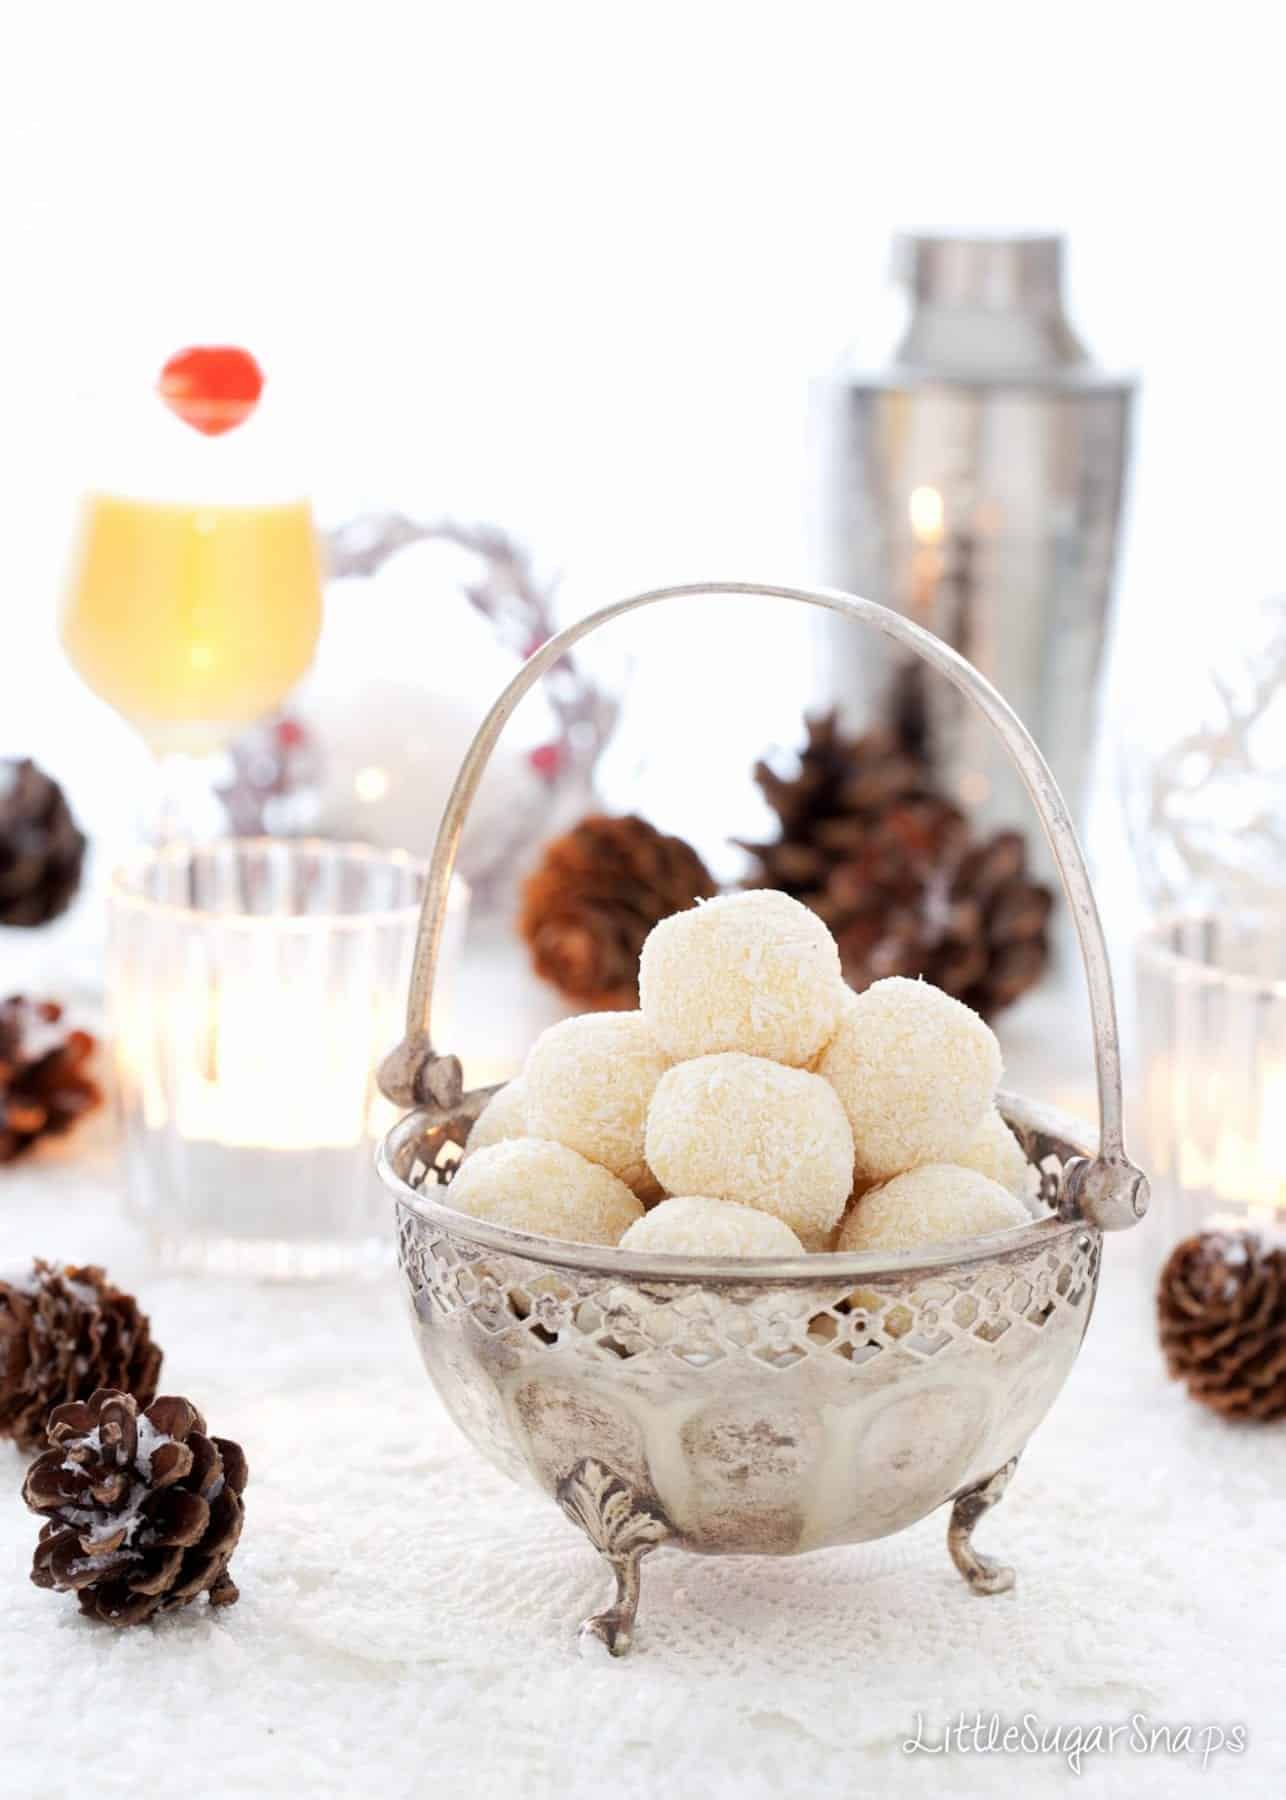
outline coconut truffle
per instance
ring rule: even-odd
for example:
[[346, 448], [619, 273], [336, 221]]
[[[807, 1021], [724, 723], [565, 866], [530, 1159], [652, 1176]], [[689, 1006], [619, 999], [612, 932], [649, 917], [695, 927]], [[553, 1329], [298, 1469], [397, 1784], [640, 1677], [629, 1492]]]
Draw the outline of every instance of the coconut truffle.
[[524, 1072], [527, 1126], [531, 1135], [560, 1142], [627, 1181], [632, 1188], [646, 1185], [644, 1142], [647, 1113], [656, 1085], [670, 1064], [638, 1012], [605, 1012], [566, 1019], [544, 1030], [530, 1051]]
[[649, 934], [640, 957], [640, 1006], [658, 1043], [677, 1061], [726, 1052], [740, 1052], [803, 1068], [833, 1035], [845, 993], [837, 948], [826, 926], [803, 905], [783, 893], [761, 890], [719, 897], [661, 921]]
[[931, 1162], [949, 1162], [971, 1142], [991, 1104], [1002, 1067], [996, 1036], [976, 1013], [932, 985], [898, 976], [879, 981], [846, 1002], [838, 1028], [816, 1067], [840, 1098], [853, 1132], [856, 1155], [854, 1178], [879, 1180]]
[[578, 1243], [615, 1245], [628, 1227], [643, 1216], [643, 1207], [628, 1187], [608, 1171], [565, 1146], [548, 1140], [524, 1138], [504, 1141], [481, 1150], [461, 1164], [446, 1194], [450, 1205], [473, 1216], [519, 1230]]
[[1000, 1231], [1030, 1222], [1031, 1215], [1019, 1198], [978, 1171], [938, 1162], [917, 1168], [869, 1191], [852, 1209], [836, 1237], [836, 1251], [901, 1250]]
[[1019, 1142], [994, 1105], [985, 1116], [979, 1130], [964, 1151], [958, 1153], [955, 1159], [959, 1166], [976, 1170], [1022, 1199], [1035, 1200], [1039, 1192], [1040, 1180], [1038, 1171], [1028, 1160]]
[[622, 1250], [694, 1256], [765, 1257], [797, 1256], [803, 1252], [799, 1238], [781, 1219], [750, 1207], [707, 1197], [683, 1196], [664, 1200], [628, 1229], [620, 1243]]
[[496, 1143], [526, 1136], [526, 1088], [522, 1077], [517, 1077], [501, 1088], [486, 1105], [470, 1131], [464, 1155], [469, 1156]]
[[724, 1053], [677, 1064], [658, 1082], [647, 1123], [646, 1158], [667, 1193], [699, 1194], [756, 1208], [782, 1219], [797, 1235], [815, 1239], [838, 1220], [852, 1187], [853, 1141], [844, 1112], [833, 1090], [819, 1076], [741, 1053]]

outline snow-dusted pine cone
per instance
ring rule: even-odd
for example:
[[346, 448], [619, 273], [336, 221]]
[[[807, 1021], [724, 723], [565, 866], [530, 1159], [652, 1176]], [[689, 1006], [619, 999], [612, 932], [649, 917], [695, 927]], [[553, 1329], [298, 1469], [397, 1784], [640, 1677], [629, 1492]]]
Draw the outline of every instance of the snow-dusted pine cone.
[[1208, 1232], [1184, 1240], [1171, 1252], [1160, 1277], [1157, 1300], [1159, 1335], [1170, 1374], [1184, 1381], [1192, 1397], [1225, 1417], [1269, 1421], [1286, 1419], [1286, 1251], [1266, 1245], [1253, 1232]]
[[36, 1259], [29, 1275], [0, 1281], [0, 1437], [11, 1436], [21, 1450], [33, 1452], [45, 1445], [45, 1422], [54, 1406], [88, 1397], [100, 1387], [129, 1392], [144, 1407], [156, 1396], [163, 1351], [151, 1338], [149, 1321], [132, 1296], [116, 1288], [98, 1266], [60, 1266]]
[[49, 1449], [30, 1467], [22, 1490], [28, 1507], [46, 1517], [34, 1555], [31, 1579], [38, 1587], [76, 1592], [82, 1611], [115, 1627], [129, 1626], [185, 1605], [207, 1592], [211, 1605], [233, 1604], [239, 1595], [227, 1567], [242, 1530], [246, 1460], [238, 1444], [207, 1436], [203, 1417], [185, 1398], [160, 1397], [141, 1413], [132, 1396], [104, 1389], [81, 1401], [56, 1408], [48, 1420]]

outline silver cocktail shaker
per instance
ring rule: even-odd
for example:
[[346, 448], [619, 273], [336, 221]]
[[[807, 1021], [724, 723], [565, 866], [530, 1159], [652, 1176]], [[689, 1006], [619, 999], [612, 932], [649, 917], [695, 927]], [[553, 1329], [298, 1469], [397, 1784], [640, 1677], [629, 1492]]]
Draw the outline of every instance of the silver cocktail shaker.
[[[915, 235], [897, 241], [898, 265], [912, 301], [909, 323], [889, 366], [877, 373], [842, 373], [829, 390], [828, 581], [898, 608], [949, 641], [997, 686], [1032, 730], [1074, 811], [1081, 814], [1120, 517], [1134, 383], [1098, 371], [1066, 320], [1062, 291], [1063, 241], [1057, 237], [963, 238]], [[982, 823], [1007, 825], [1024, 816], [1025, 796], [985, 723], [942, 682], [902, 671], [864, 635], [830, 633], [827, 686], [854, 726], [876, 719], [894, 692], [905, 713], [909, 682], [946, 786]]]

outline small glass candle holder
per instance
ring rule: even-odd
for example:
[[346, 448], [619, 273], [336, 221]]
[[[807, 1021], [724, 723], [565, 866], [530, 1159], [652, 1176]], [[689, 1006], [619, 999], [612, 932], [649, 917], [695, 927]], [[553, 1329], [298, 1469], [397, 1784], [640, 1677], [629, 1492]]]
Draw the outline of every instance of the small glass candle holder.
[[1182, 911], [1161, 917], [1140, 940], [1137, 963], [1137, 992], [1147, 1149], [1160, 1228], [1152, 1234], [1155, 1255], [1162, 1258], [1178, 1239], [1205, 1228], [1249, 1228], [1276, 1234], [1286, 1228], [1286, 912]]
[[[424, 866], [406, 854], [322, 841], [245, 839], [144, 851], [115, 874], [109, 899], [108, 1003], [124, 1128], [126, 1201], [167, 1267], [283, 1278], [324, 1278], [391, 1261], [387, 1204], [374, 1170], [374, 1147], [393, 1116], [376, 1087], [376, 1064], [397, 1039], [424, 884]], [[456, 883], [447, 925], [446, 966], [456, 961], [467, 905], [467, 889]]]

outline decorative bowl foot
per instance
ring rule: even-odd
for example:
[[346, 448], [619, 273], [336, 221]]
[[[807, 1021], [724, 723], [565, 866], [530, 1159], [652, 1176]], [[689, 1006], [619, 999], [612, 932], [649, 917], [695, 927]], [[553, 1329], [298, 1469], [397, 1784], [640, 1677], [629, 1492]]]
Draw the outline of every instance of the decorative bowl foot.
[[581, 1623], [578, 1634], [578, 1645], [581, 1656], [594, 1660], [605, 1653], [615, 1658], [627, 1654], [633, 1645], [633, 1630], [640, 1590], [639, 1571], [639, 1556], [623, 1561], [612, 1562], [617, 1582], [617, 1598], [615, 1603], [600, 1613], [592, 1614]]
[[580, 1627], [579, 1641], [582, 1654], [623, 1656], [631, 1649], [640, 1591], [640, 1560], [669, 1536], [669, 1528], [655, 1503], [640, 1499], [620, 1476], [593, 1458], [582, 1459], [557, 1486], [557, 1498], [568, 1518], [583, 1530], [611, 1568], [616, 1579], [616, 1596], [613, 1605], [587, 1618]]
[[1017, 1466], [1018, 1458], [1014, 1457], [995, 1473], [956, 1497], [953, 1506], [947, 1534], [948, 1549], [955, 1565], [975, 1595], [989, 1595], [1007, 1591], [1014, 1586], [1015, 1576], [1012, 1568], [999, 1564], [978, 1552], [972, 1545], [972, 1533], [979, 1521], [1003, 1496]]

